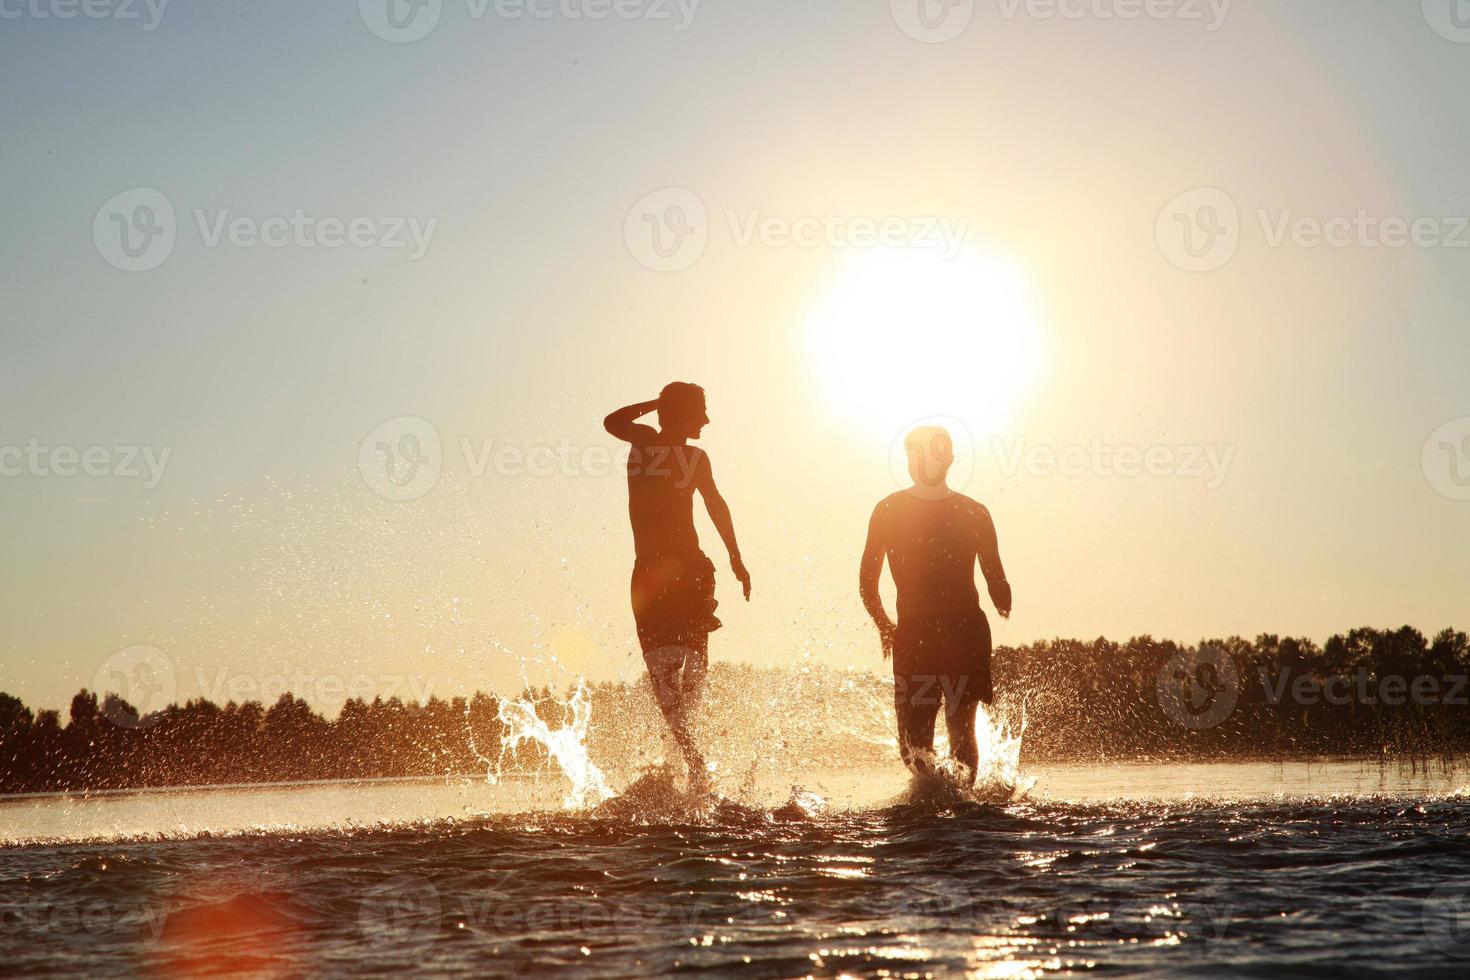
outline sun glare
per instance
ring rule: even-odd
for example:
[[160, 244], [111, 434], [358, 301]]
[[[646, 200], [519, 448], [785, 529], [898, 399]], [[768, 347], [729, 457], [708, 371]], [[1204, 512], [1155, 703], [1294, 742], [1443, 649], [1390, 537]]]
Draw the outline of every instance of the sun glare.
[[976, 439], [999, 428], [1036, 373], [1040, 344], [1037, 319], [1024, 275], [1016, 265], [967, 250], [948, 258], [934, 249], [892, 249], [868, 251], [852, 257], [811, 312], [806, 325], [806, 342], [814, 373], [831, 410], [879, 438], [891, 439], [896, 432], [921, 417], [950, 416], [964, 421]]

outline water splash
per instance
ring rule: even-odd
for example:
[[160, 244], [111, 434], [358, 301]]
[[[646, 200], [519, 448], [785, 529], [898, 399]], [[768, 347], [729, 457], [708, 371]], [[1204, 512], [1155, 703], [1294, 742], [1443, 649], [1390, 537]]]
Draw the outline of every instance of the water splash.
[[1003, 804], [1027, 795], [1036, 782], [1035, 777], [1022, 777], [1020, 770], [1020, 752], [1026, 724], [1024, 709], [1017, 727], [1013, 732], [1009, 720], [994, 720], [984, 704], [979, 704], [976, 718], [977, 766], [972, 783], [967, 767], [944, 752], [942, 736], [938, 752], [917, 754], [928, 771], [914, 774], [899, 802], [906, 804], [944, 805], [965, 801], [992, 804]]
[[1024, 707], [1017, 727], [1013, 733], [1009, 721], [992, 719], [985, 705], [981, 704], [977, 707], [976, 729], [978, 756], [976, 785], [1003, 789], [1011, 796], [1023, 796], [1035, 785], [1035, 779], [1022, 777], [1020, 770], [1020, 756], [1023, 737], [1027, 725]]
[[591, 759], [587, 747], [587, 737], [591, 719], [591, 697], [584, 680], [579, 679], [575, 690], [566, 703], [556, 702], [555, 707], [570, 718], [569, 722], [554, 730], [540, 717], [535, 703], [524, 697], [514, 700], [500, 699], [498, 707], [499, 719], [504, 727], [501, 748], [501, 763], [526, 741], [539, 744], [572, 785], [562, 804], [569, 809], [583, 809], [605, 801], [613, 795], [603, 772]]
[[[609, 801], [641, 819], [678, 815], [686, 818], [735, 805], [723, 797], [679, 787], [671, 769], [660, 760], [649, 760], [645, 747], [658, 741], [665, 730], [650, 693], [638, 689], [599, 707], [600, 727], [592, 729], [592, 692], [584, 680], [578, 678], [567, 700], [526, 695], [496, 701], [502, 728], [498, 759], [490, 760], [490, 781], [525, 764], [518, 750], [527, 745], [544, 751], [545, 771], [553, 768], [571, 784], [562, 806], [576, 810], [596, 810]], [[851, 690], [834, 691], [828, 678], [825, 697], [795, 698], [812, 709], [795, 715], [776, 710], [784, 697], [771, 698], [769, 713], [751, 710], [762, 703], [750, 679], [735, 671], [721, 681], [696, 723], [696, 735], [712, 759], [745, 776], [733, 796], [748, 807], [764, 796], [762, 784], [790, 781], [826, 761], [887, 767], [898, 763], [891, 701], [850, 683]], [[1001, 803], [1027, 795], [1036, 780], [1022, 776], [1020, 756], [1026, 721], [1024, 704], [976, 708], [978, 766], [973, 782], [960, 764], [949, 758], [942, 729], [936, 756], [930, 760], [933, 777], [915, 782], [907, 795], [919, 798], [949, 795], [980, 802]], [[626, 789], [616, 795], [610, 783], [630, 780]], [[780, 806], [780, 798], [759, 800], [761, 806]], [[778, 720], [775, 731], [764, 727], [759, 721]]]

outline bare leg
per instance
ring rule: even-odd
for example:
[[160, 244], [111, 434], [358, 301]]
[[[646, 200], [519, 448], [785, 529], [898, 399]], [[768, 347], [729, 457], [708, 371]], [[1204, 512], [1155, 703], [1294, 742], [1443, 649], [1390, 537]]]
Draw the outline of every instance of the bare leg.
[[946, 716], [946, 723], [951, 751], [954, 758], [967, 767], [967, 784], [972, 785], [977, 775], [978, 759], [978, 750], [976, 734], [976, 715], [977, 703], [970, 700], [962, 699], [957, 703], [951, 703], [947, 697], [945, 702]]
[[898, 726], [898, 739], [901, 758], [906, 766], [917, 775], [933, 775], [935, 771], [932, 762], [934, 756], [933, 741], [938, 705], [936, 701], [924, 696], [912, 696], [905, 685], [895, 685], [895, 710]]
[[686, 717], [697, 711], [702, 701], [708, 669], [708, 646], [709, 638], [707, 633], [693, 643], [685, 659], [682, 675], [683, 700]]
[[[686, 727], [702, 702], [708, 669], [708, 633], [693, 642], [685, 657], [681, 678], [683, 710]], [[709, 787], [708, 769], [702, 756], [696, 751], [693, 761], [689, 761], [689, 787], [692, 792], [707, 792]]]
[[687, 709], [681, 672], [676, 662], [649, 667], [650, 678], [655, 698], [668, 725], [672, 736], [683, 754], [690, 773], [691, 785], [697, 780], [702, 783], [706, 773], [705, 763], [688, 729]]

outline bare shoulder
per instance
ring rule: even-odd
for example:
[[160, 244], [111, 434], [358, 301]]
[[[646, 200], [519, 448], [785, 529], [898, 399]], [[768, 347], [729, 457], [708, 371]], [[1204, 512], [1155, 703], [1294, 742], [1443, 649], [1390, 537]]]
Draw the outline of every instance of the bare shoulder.
[[709, 456], [701, 449], [695, 446], [684, 444], [674, 448], [679, 469], [701, 493], [708, 495], [716, 492]]
[[658, 430], [648, 425], [640, 423], [633, 423], [627, 428], [626, 440], [636, 446], [647, 446], [656, 442], [659, 436]]
[[907, 491], [900, 490], [886, 496], [879, 500], [874, 509], [873, 514], [875, 518], [881, 515], [889, 514], [902, 508], [909, 498]]
[[967, 495], [958, 493], [954, 495], [959, 499], [966, 512], [979, 521], [986, 523], [992, 523], [991, 513], [985, 505]]
[[874, 507], [870, 517], [869, 524], [870, 531], [874, 532], [886, 527], [892, 522], [894, 513], [899, 503], [900, 493], [895, 493], [880, 499]]

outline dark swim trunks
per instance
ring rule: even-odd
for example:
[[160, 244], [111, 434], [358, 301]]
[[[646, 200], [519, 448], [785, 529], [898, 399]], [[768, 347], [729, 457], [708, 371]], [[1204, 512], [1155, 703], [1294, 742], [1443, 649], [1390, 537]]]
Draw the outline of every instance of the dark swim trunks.
[[637, 560], [632, 574], [631, 589], [633, 610], [641, 647], [645, 655], [669, 647], [695, 647], [722, 624], [714, 614], [716, 607], [714, 565], [701, 551], [690, 555], [668, 556]]
[[991, 636], [987, 618], [982, 610], [976, 609], [901, 619], [897, 627], [893, 652], [896, 702], [902, 707], [937, 710], [941, 696], [949, 711], [981, 701], [993, 702], [993, 687], [991, 673]]

